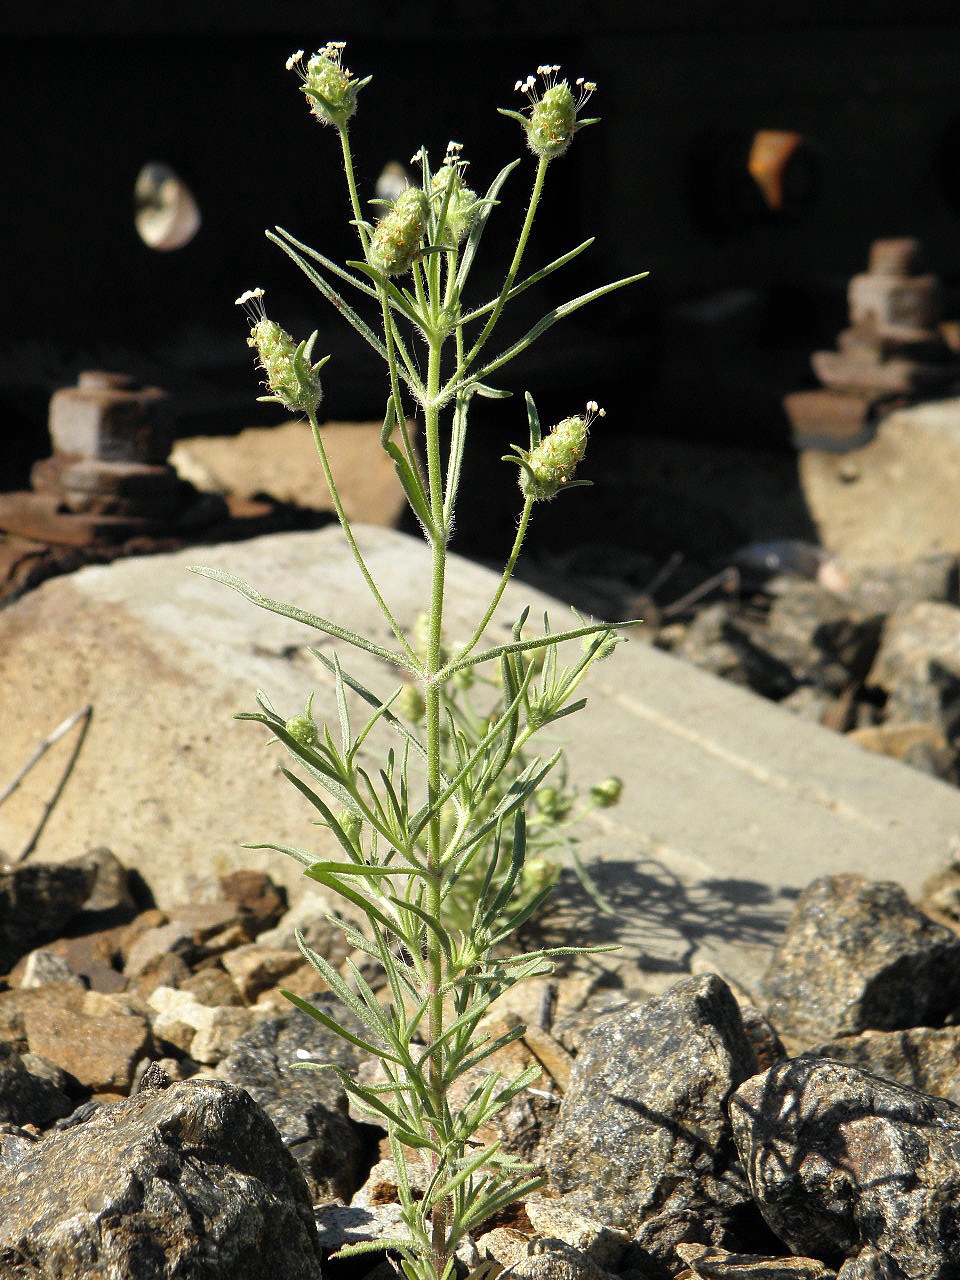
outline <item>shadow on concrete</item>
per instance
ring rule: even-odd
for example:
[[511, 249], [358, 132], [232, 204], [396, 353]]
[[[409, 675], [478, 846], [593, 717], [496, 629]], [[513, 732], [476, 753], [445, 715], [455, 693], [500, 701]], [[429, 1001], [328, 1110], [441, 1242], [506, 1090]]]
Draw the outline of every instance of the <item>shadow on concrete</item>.
[[537, 939], [544, 945], [616, 945], [645, 971], [682, 976], [691, 972], [693, 958], [700, 949], [712, 945], [773, 949], [779, 942], [798, 895], [796, 889], [780, 888], [749, 879], [715, 878], [686, 883], [662, 861], [639, 849], [634, 857], [591, 863], [588, 873], [608, 910], [604, 909], [571, 869], [564, 869], [553, 898], [536, 924]]

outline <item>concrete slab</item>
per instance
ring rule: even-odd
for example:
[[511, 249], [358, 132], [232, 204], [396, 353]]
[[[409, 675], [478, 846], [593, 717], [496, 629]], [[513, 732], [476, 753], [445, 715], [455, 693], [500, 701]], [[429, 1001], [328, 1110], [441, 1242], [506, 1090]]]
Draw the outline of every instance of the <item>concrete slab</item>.
[[[98, 566], [50, 582], [0, 613], [0, 786], [13, 776], [42, 736], [85, 701], [94, 702], [94, 717], [80, 760], [46, 827], [37, 858], [67, 857], [103, 843], [141, 870], [162, 903], [181, 899], [190, 876], [241, 865], [267, 867], [298, 894], [305, 886], [293, 862], [237, 848], [243, 840], [270, 838], [324, 850], [324, 841], [297, 793], [273, 774], [278, 755], [264, 750], [262, 731], [231, 719], [232, 711], [252, 708], [255, 688], [265, 688], [280, 711], [295, 715], [315, 687], [315, 714], [335, 717], [332, 685], [306, 647], [333, 648], [330, 641], [290, 620], [256, 609], [231, 590], [186, 571], [196, 560], [238, 574], [266, 593], [307, 607], [388, 643], [390, 636], [357, 573], [339, 528], [329, 528]], [[860, 747], [635, 640], [594, 671], [587, 710], [563, 723], [571, 775], [582, 788], [613, 772], [627, 784], [619, 807], [594, 815], [581, 830], [581, 853], [616, 913], [602, 916], [575, 882], [548, 916], [548, 927], [584, 941], [616, 940], [625, 948], [615, 963], [651, 987], [674, 979], [679, 972], [715, 967], [750, 988], [769, 956], [798, 891], [816, 875], [847, 870], [898, 880], [913, 894], [945, 864], [948, 840], [960, 830], [960, 791]], [[422, 542], [369, 526], [359, 533], [370, 566], [405, 626], [414, 620], [423, 603], [429, 560]], [[35, 821], [65, 757], [54, 753], [0, 809], [0, 847], [13, 854]], [[482, 611], [496, 580], [486, 569], [455, 558], [449, 576], [449, 633], [462, 638]], [[530, 602], [534, 618], [547, 608], [555, 630], [569, 617], [566, 607], [520, 584], [512, 584], [490, 631], [492, 639], [506, 636], [518, 610]], [[350, 669], [380, 692], [396, 687], [397, 673], [378, 660], [350, 652]]]
[[903, 562], [942, 552], [960, 552], [960, 526], [956, 514], [958, 487], [960, 483], [960, 398], [917, 404], [893, 413], [881, 421], [874, 439], [862, 447], [842, 454], [810, 450], [799, 453], [798, 468], [802, 492], [823, 545], [853, 566]]

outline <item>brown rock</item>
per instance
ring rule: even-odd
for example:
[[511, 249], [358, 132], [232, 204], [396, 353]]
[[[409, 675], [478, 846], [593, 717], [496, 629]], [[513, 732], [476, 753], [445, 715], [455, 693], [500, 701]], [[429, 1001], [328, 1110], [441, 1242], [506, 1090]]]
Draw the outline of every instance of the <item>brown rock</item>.
[[[202, 437], [179, 440], [170, 459], [182, 476], [205, 488], [214, 488], [220, 492], [247, 496], [266, 491], [278, 499], [322, 510], [333, 509], [317, 460], [310, 424], [298, 421], [262, 428], [249, 428], [233, 437]], [[381, 423], [327, 423], [324, 428], [325, 445], [349, 519], [372, 524], [395, 525], [406, 507], [392, 463], [377, 446]]]
[[836, 1272], [814, 1258], [766, 1256], [731, 1253], [721, 1249], [698, 1244], [679, 1244], [676, 1251], [690, 1269], [681, 1273], [676, 1280], [835, 1280]]
[[127, 925], [120, 928], [117, 935], [117, 949], [122, 965], [126, 965], [130, 950], [139, 937], [149, 929], [155, 928], [168, 922], [168, 917], [166, 913], [158, 908], [152, 907], [141, 912]]
[[0, 866], [0, 973], [7, 973], [21, 956], [56, 937], [71, 918], [77, 914], [92, 888], [94, 876], [89, 868], [64, 863], [22, 864]]
[[92, 1091], [129, 1091], [137, 1061], [146, 1053], [150, 1043], [149, 1029], [145, 1019], [131, 1014], [92, 1016], [54, 1005], [45, 1008], [35, 1005], [24, 1012], [24, 1027], [30, 1051], [41, 1054], [55, 1062]]
[[237, 870], [218, 878], [224, 898], [238, 906], [244, 923], [254, 938], [265, 930], [276, 926], [287, 909], [287, 891], [264, 873], [250, 870]]
[[130, 980], [144, 974], [159, 961], [170, 955], [178, 956], [185, 963], [189, 963], [189, 958], [196, 955], [197, 948], [192, 928], [178, 919], [142, 932], [128, 950], [124, 964], [124, 973]]
[[816, 351], [811, 357], [812, 368], [820, 382], [830, 390], [842, 392], [862, 391], [879, 395], [895, 395], [912, 396], [934, 393], [947, 387], [955, 377], [954, 365], [924, 363], [904, 357], [892, 356], [881, 363], [870, 363], [856, 359], [845, 353], [830, 351]]
[[147, 1089], [27, 1148], [18, 1161], [0, 1170], [0, 1275], [52, 1280], [54, 1276], [202, 1277], [207, 1280], [256, 1280], [270, 1274], [288, 1280], [321, 1280], [322, 1270], [312, 1209], [304, 1182], [273, 1126], [245, 1092], [221, 1081], [203, 1080]]
[[901, 761], [906, 759], [908, 752], [918, 744], [924, 744], [938, 750], [947, 749], [948, 743], [942, 731], [928, 722], [900, 723], [865, 726], [851, 730], [846, 736], [866, 749]]
[[817, 1048], [814, 1057], [833, 1059], [921, 1092], [960, 1104], [960, 1027], [950, 1026], [940, 1028], [918, 1027], [894, 1031], [864, 1031], [858, 1035], [837, 1038]]
[[826, 389], [792, 392], [783, 398], [783, 408], [792, 429], [793, 440], [798, 448], [806, 450], [846, 450], [870, 441], [883, 397], [875, 393], [847, 394]]
[[81, 375], [79, 385], [58, 390], [51, 398], [49, 420], [50, 435], [55, 450], [64, 453], [105, 460], [160, 464], [165, 462], [173, 441], [173, 423], [168, 411], [166, 393], [155, 387], [140, 388], [134, 380], [120, 375], [90, 373]]
[[191, 969], [179, 955], [170, 953], [157, 956], [129, 985], [137, 992], [141, 999], [147, 999], [153, 991], [160, 987], [177, 988], [191, 976]]
[[211, 1006], [241, 1007], [244, 1003], [243, 995], [232, 977], [217, 965], [203, 969], [174, 985], [193, 996], [202, 1003]]
[[263, 947], [256, 942], [227, 952], [223, 957], [224, 966], [233, 979], [247, 1003], [254, 1003], [260, 994], [275, 986], [284, 978], [302, 968], [304, 961], [301, 952]]
[[729, 1109], [735, 1140], [752, 1194], [769, 1226], [794, 1254], [815, 1256], [835, 1267], [870, 1246], [912, 1276], [926, 1280], [950, 1280], [957, 1275], [957, 1241], [960, 1236], [960, 1108], [835, 1061], [800, 1056], [747, 1080], [730, 1099]]

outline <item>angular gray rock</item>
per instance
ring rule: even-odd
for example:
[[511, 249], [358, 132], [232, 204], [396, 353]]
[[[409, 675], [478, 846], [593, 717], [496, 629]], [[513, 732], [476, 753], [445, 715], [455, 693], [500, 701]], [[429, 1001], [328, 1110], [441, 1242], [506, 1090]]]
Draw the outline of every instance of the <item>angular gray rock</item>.
[[895, 610], [887, 620], [879, 650], [869, 676], [870, 683], [881, 686], [888, 694], [885, 712], [888, 722], [928, 721], [937, 725], [950, 737], [960, 723], [960, 609], [950, 603], [922, 602]]
[[815, 582], [791, 581], [789, 589], [774, 597], [765, 626], [753, 630], [754, 640], [787, 666], [796, 678], [838, 695], [851, 681], [863, 679], [873, 662], [880, 639], [881, 619], [878, 615], [864, 615], [853, 605]]
[[[375, 1154], [377, 1129], [352, 1122], [347, 1115], [348, 1098], [333, 1071], [304, 1069], [304, 1061], [333, 1062], [349, 1070], [356, 1069], [359, 1051], [295, 1008], [278, 1016], [266, 1019], [235, 1041], [230, 1052], [219, 1064], [216, 1075], [246, 1089], [276, 1126], [286, 1147], [297, 1160], [315, 1202], [339, 1197], [347, 1201], [364, 1181]], [[350, 1019], [349, 1011], [331, 997], [335, 1017]]]
[[888, 1257], [869, 1246], [855, 1257], [844, 1262], [838, 1273], [837, 1280], [904, 1280], [905, 1272]]
[[[727, 1098], [758, 1066], [744, 1031], [738, 1004], [726, 984], [713, 974], [682, 980], [662, 996], [601, 1018], [583, 1042], [549, 1147], [548, 1170], [553, 1186], [568, 1194], [569, 1206], [604, 1222], [636, 1232], [650, 1219], [691, 1211], [708, 1219], [724, 1221], [749, 1200], [742, 1172], [738, 1171], [726, 1111]], [[645, 1237], [644, 1248], [657, 1255], [657, 1239]]]
[[88, 1120], [46, 1137], [0, 1171], [0, 1275], [8, 1280], [64, 1280], [68, 1277], [112, 1276], [135, 1280], [321, 1280], [320, 1255], [309, 1196], [297, 1166], [262, 1111], [244, 1091], [219, 1080], [202, 1080], [146, 1090], [123, 1102], [98, 1108]]
[[0, 1041], [0, 1121], [19, 1126], [31, 1124], [42, 1128], [53, 1121], [69, 1114], [73, 1109], [73, 1104], [62, 1090], [49, 1080], [31, 1072], [21, 1057], [10, 1045]]
[[871, 882], [858, 875], [845, 874], [818, 878], [804, 890], [763, 981], [767, 1016], [790, 1047], [805, 1049], [842, 1035], [852, 1035], [869, 1028], [888, 1030], [941, 1023], [960, 1001], [960, 936], [932, 920], [912, 904], [902, 888], [891, 882]]
[[960, 1027], [948, 1026], [940, 1028], [918, 1027], [894, 1031], [865, 1031], [856, 1036], [841, 1037], [818, 1047], [812, 1052], [815, 1057], [833, 1059], [910, 1088], [960, 1105]]
[[560, 1240], [548, 1238], [534, 1241], [529, 1245], [527, 1255], [499, 1274], [502, 1280], [613, 1280], [611, 1273], [602, 1269], [582, 1252]]
[[723, 602], [699, 610], [681, 643], [674, 651], [676, 655], [710, 673], [751, 689], [762, 696], [777, 700], [784, 698], [796, 688], [798, 681], [789, 666], [765, 647], [757, 643], [756, 639], [734, 615], [730, 607]]
[[787, 1061], [745, 1082], [730, 1099], [730, 1116], [736, 1143], [754, 1197], [771, 1229], [794, 1253], [810, 1255], [836, 1267], [869, 1246], [895, 1263], [910, 1280], [954, 1280], [960, 1273], [960, 1108], [944, 1100], [935, 1099], [842, 1064], [810, 1057]]
[[21, 956], [58, 936], [67, 922], [79, 911], [94, 884], [95, 874], [92, 864], [49, 863], [45, 864], [0, 865], [0, 974], [7, 974]]
[[923, 601], [934, 601], [957, 604], [960, 568], [956, 554], [942, 553], [922, 557], [905, 563], [847, 567], [848, 587], [843, 595], [864, 613], [887, 615], [898, 607], [904, 608]]

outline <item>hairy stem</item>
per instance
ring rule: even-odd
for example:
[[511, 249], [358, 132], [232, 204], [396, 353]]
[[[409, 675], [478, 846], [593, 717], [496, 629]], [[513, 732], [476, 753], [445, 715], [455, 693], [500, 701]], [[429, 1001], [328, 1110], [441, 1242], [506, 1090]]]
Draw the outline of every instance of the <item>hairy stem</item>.
[[416, 667], [420, 667], [420, 660], [383, 597], [366, 564], [353, 533], [351, 524], [343, 506], [329, 463], [315, 411], [311, 409], [308, 413], [317, 451], [329, 490], [340, 523], [355, 560], [377, 604], [407, 656]]
[[519, 522], [516, 537], [499, 583], [490, 603], [481, 620], [470, 638], [450, 665], [453, 670], [460, 659], [467, 657], [479, 641], [483, 632], [493, 615], [512, 576], [527, 530], [533, 509], [534, 499], [528, 495], [525, 501]]
[[[440, 377], [441, 342], [435, 339], [430, 341], [425, 416], [425, 430], [429, 495], [433, 519], [431, 589], [425, 695], [427, 739], [428, 797], [432, 806], [442, 790], [441, 745], [441, 692], [435, 677], [443, 665], [442, 645], [443, 611], [446, 559], [446, 535], [443, 525], [443, 493], [439, 435], [439, 411], [435, 403]], [[444, 982], [443, 953], [439, 941], [430, 930], [427, 935], [427, 962], [430, 1003], [428, 1015], [430, 1041], [435, 1044], [443, 1034], [443, 999], [441, 991]], [[435, 918], [440, 918], [443, 877], [440, 812], [435, 811], [428, 825], [428, 863], [427, 908]], [[445, 1242], [447, 1229], [446, 1205], [438, 1204], [431, 1209], [432, 1247], [437, 1277], [441, 1276], [446, 1264]], [[444, 1110], [444, 1051], [442, 1046], [432, 1055], [429, 1066], [429, 1079], [435, 1117], [440, 1118]], [[443, 1135], [435, 1129], [434, 1137], [442, 1141]]]

